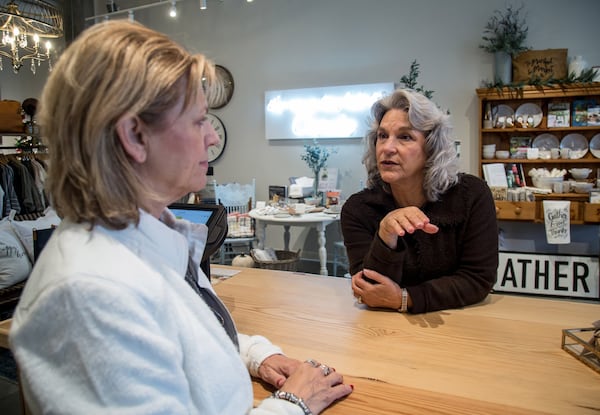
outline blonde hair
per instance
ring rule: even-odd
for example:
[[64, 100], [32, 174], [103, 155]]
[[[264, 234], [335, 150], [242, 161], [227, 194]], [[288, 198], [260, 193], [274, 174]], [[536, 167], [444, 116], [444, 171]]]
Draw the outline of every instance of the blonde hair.
[[63, 53], [50, 76], [41, 96], [39, 119], [42, 133], [47, 141], [50, 155], [47, 188], [52, 205], [60, 216], [78, 222], [88, 222], [93, 226], [100, 222], [113, 229], [122, 229], [133, 223], [138, 223], [141, 196], [153, 196], [138, 178], [116, 134], [116, 123], [125, 114], [135, 114], [146, 124], [159, 129], [164, 127], [166, 113], [184, 96], [184, 111], [203, 87], [208, 95], [214, 86], [214, 66], [202, 54], [192, 55], [165, 35], [145, 27], [138, 23], [121, 20], [103, 22], [86, 29]]

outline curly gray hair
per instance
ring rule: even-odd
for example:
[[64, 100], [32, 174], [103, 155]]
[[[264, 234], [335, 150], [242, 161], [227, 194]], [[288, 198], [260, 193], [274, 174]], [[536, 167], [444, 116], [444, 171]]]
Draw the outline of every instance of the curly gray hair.
[[436, 104], [421, 94], [409, 89], [398, 89], [374, 103], [371, 109], [371, 126], [365, 137], [366, 150], [362, 160], [368, 175], [367, 184], [369, 188], [380, 186], [387, 192], [391, 192], [389, 184], [383, 181], [377, 167], [376, 153], [375, 149], [377, 133], [380, 123], [385, 113], [391, 109], [401, 109], [407, 112], [411, 127], [424, 133], [426, 140], [425, 148], [427, 159], [424, 170], [424, 188], [427, 201], [435, 201], [452, 186], [457, 183], [459, 166], [454, 141], [451, 137], [452, 128], [448, 115], [438, 108]]

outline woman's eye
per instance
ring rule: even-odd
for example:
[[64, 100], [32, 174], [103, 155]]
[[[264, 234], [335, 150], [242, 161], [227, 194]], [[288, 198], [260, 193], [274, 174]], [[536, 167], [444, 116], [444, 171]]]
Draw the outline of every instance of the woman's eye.
[[387, 134], [386, 134], [382, 132], [378, 132], [376, 138], [379, 140], [386, 139], [388, 137]]

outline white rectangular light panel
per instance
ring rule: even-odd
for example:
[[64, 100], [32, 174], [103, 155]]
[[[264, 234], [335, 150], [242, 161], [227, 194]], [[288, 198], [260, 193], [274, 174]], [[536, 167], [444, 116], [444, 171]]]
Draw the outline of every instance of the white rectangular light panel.
[[368, 128], [371, 105], [377, 100], [393, 91], [394, 83], [377, 83], [354, 85], [269, 91], [265, 92], [265, 126], [267, 139], [302, 139], [325, 138], [362, 138]]

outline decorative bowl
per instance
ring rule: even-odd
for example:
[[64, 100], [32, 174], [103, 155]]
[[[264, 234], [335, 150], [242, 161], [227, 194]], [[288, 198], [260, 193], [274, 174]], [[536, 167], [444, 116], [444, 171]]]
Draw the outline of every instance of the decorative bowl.
[[503, 150], [497, 150], [495, 154], [497, 159], [508, 159], [510, 155], [509, 151]]
[[594, 185], [593, 183], [583, 182], [576, 182], [574, 185], [574, 189], [575, 193], [589, 193], [592, 189]]
[[579, 180], [587, 179], [592, 170], [588, 168], [573, 168], [569, 170], [569, 171], [574, 179]]
[[537, 176], [539, 177], [532, 177], [533, 185], [538, 188], [552, 190], [553, 188], [553, 183], [562, 182], [564, 181], [563, 177], [562, 177]]

